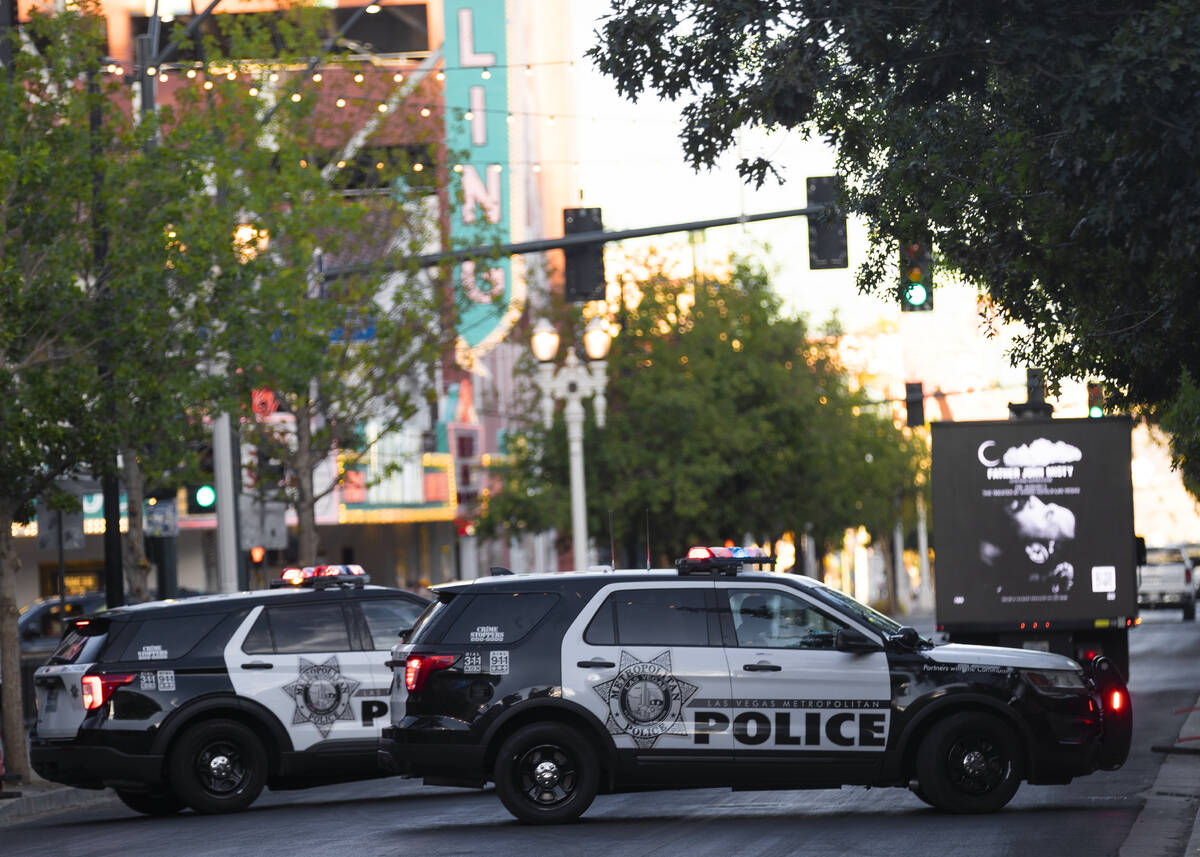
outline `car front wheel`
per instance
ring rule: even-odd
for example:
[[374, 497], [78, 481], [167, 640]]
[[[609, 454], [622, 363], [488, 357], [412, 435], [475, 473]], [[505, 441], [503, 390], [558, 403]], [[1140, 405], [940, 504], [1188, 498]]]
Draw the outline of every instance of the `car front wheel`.
[[505, 807], [519, 820], [533, 824], [552, 824], [574, 821], [590, 806], [597, 792], [599, 780], [599, 766], [595, 753], [577, 729], [555, 723], [545, 723], [522, 727], [503, 742], [498, 754], [494, 776], [497, 793]]
[[1009, 802], [1019, 787], [1022, 771], [1019, 743], [1011, 728], [994, 716], [975, 712], [962, 712], [945, 718], [932, 727], [919, 747], [917, 761], [920, 796], [939, 809], [955, 813], [980, 813], [997, 811]]
[[260, 740], [250, 728], [236, 721], [218, 719], [201, 723], [188, 729], [172, 750], [169, 763], [171, 785], [182, 800], [196, 812], [204, 814], [218, 814], [244, 810], [259, 796], [265, 784], [268, 771], [268, 756]]

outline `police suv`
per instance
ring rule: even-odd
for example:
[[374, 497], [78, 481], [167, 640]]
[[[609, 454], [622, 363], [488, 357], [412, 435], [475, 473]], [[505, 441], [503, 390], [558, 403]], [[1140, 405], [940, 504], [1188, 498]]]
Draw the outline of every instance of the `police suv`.
[[933, 643], [853, 599], [809, 578], [750, 570], [744, 549], [698, 548], [671, 570], [498, 576], [438, 587], [436, 599], [393, 655], [392, 725], [382, 731], [380, 765], [435, 785], [481, 786], [490, 779], [507, 810], [526, 823], [552, 823], [576, 820], [599, 792], [726, 786], [736, 789], [825, 788], [845, 785], [908, 786], [925, 802], [951, 812], [993, 812], [1008, 803], [1021, 782], [1062, 783], [1096, 770], [1120, 768], [1129, 750], [1131, 711], [1124, 680], [1110, 662], [1099, 658], [1085, 670], [1066, 657], [1036, 651]]
[[375, 757], [381, 727], [387, 724], [390, 671], [384, 664], [401, 631], [411, 627], [429, 600], [401, 590], [364, 585], [368, 579], [359, 565], [290, 568], [272, 590], [196, 597], [122, 607], [71, 621], [55, 654], [34, 674], [39, 715], [31, 744], [32, 767], [42, 778], [84, 788], [112, 787], [127, 807], [151, 815], [171, 814], [187, 806], [202, 814], [244, 810], [268, 784], [272, 789], [295, 788], [381, 776]]

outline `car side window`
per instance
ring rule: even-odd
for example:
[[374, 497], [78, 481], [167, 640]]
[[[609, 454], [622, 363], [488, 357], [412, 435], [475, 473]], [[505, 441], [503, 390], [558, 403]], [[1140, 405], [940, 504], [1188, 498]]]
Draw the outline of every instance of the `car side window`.
[[424, 609], [423, 604], [400, 598], [381, 598], [360, 601], [360, 605], [370, 632], [373, 648], [377, 650], [389, 650], [400, 641], [399, 636], [400, 632], [412, 628]]
[[837, 631], [848, 626], [819, 611], [812, 605], [798, 597], [775, 589], [739, 589], [725, 589], [738, 647], [831, 650], [835, 648]]
[[584, 641], [594, 645], [710, 646], [709, 613], [704, 588], [669, 588], [665, 589], [631, 589], [612, 593], [601, 606], [585, 631]]
[[249, 654], [282, 654], [320, 652], [349, 651], [353, 649], [344, 611], [340, 604], [306, 604], [267, 607], [262, 612], [243, 643], [243, 651]]

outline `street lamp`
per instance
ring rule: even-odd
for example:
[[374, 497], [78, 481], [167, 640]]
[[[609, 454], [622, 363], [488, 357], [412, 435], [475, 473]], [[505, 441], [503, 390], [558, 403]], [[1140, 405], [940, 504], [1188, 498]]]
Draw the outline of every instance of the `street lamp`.
[[592, 396], [597, 425], [603, 427], [605, 422], [606, 400], [604, 393], [607, 381], [605, 360], [611, 343], [611, 335], [602, 319], [594, 318], [586, 327], [583, 337], [584, 348], [589, 361], [586, 366], [577, 356], [574, 347], [569, 347], [563, 365], [556, 370], [553, 361], [559, 346], [559, 334], [546, 319], [539, 320], [531, 336], [531, 348], [539, 361], [537, 384], [541, 393], [543, 424], [548, 429], [553, 425], [554, 399], [564, 400], [564, 418], [567, 426], [574, 563], [576, 571], [586, 569], [588, 544], [584, 476], [583, 439], [584, 410], [582, 404], [583, 397]]

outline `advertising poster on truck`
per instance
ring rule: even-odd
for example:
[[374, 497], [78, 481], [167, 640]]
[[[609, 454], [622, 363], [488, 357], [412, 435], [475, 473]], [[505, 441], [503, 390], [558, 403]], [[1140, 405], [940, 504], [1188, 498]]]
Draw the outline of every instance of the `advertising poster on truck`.
[[936, 607], [939, 626], [947, 628], [1024, 629], [1036, 622], [1044, 628], [1101, 627], [1106, 620], [1116, 623], [1137, 614], [1131, 471], [1131, 420], [1116, 418], [972, 422], [934, 422], [932, 428], [932, 486], [937, 565]]

